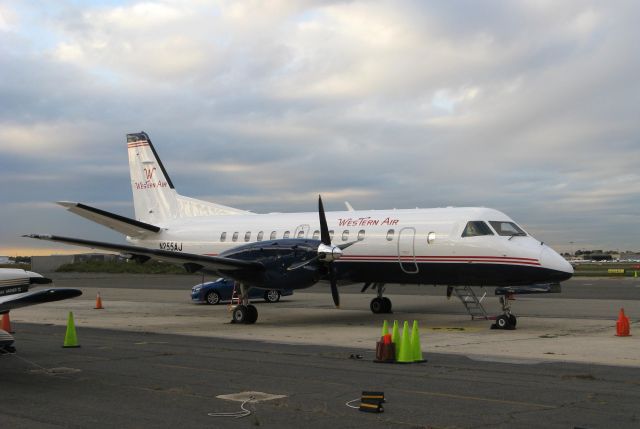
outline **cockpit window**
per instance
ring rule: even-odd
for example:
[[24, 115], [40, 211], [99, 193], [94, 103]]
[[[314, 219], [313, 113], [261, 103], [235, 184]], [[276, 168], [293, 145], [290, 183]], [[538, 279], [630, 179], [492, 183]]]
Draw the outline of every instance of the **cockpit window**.
[[519, 227], [515, 223], [511, 222], [501, 221], [490, 221], [491, 225], [500, 236], [526, 236], [527, 234]]
[[489, 227], [485, 222], [481, 221], [469, 221], [466, 226], [462, 234], [462, 237], [471, 237], [478, 236], [493, 235], [493, 233]]

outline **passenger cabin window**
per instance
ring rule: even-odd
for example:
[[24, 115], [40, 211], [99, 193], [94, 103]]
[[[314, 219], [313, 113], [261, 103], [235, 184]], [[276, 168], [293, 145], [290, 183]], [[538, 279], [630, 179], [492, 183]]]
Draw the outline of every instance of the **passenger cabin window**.
[[276, 238], [276, 231], [272, 231], [270, 235], [270, 240], [275, 240]]
[[360, 241], [364, 240], [365, 236], [365, 230], [360, 230], [358, 233], [357, 240]]
[[288, 239], [290, 236], [290, 231], [285, 231], [283, 235], [283, 237], [284, 239]]
[[252, 232], [248, 231], [245, 234], [244, 240], [245, 242], [249, 242], [250, 241], [251, 233]]
[[386, 237], [387, 241], [392, 241], [394, 237], [394, 233], [395, 233], [394, 229], [389, 229]]
[[316, 240], [319, 239], [320, 234], [319, 230], [316, 230], [313, 232], [312, 239]]
[[501, 221], [490, 221], [491, 226], [492, 226], [498, 235], [503, 236], [526, 236], [527, 234], [519, 227], [515, 223], [511, 222]]
[[226, 236], [227, 234], [226, 232], [222, 232], [220, 237], [220, 241], [223, 242], [227, 241], [226, 240]]
[[297, 238], [304, 238], [304, 230], [300, 230], [299, 232], [298, 230]]
[[342, 241], [347, 241], [349, 236], [349, 230], [344, 230], [342, 234]]
[[238, 232], [234, 232], [232, 237], [232, 241], [235, 242], [238, 240], [239, 233]]
[[257, 237], [257, 241], [262, 241], [263, 239], [264, 233], [263, 231], [259, 231]]
[[489, 227], [485, 222], [481, 221], [469, 221], [466, 226], [462, 234], [462, 237], [471, 237], [480, 236], [493, 235], [493, 233]]

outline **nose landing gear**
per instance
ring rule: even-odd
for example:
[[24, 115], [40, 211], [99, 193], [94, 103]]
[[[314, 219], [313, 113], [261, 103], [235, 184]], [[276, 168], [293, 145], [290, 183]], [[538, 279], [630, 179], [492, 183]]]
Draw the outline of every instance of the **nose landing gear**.
[[513, 298], [513, 294], [508, 294], [500, 297], [500, 301], [502, 308], [503, 314], [497, 317], [495, 323], [490, 327], [493, 329], [497, 329], [512, 330], [516, 329], [517, 321], [516, 316], [511, 313], [511, 306], [509, 302]]

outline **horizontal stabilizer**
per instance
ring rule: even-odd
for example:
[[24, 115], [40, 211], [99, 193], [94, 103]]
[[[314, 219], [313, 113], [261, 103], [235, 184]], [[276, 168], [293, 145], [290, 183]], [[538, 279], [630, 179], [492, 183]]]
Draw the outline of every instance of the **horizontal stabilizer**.
[[27, 292], [0, 297], [0, 313], [4, 313], [10, 310], [27, 306], [72, 298], [82, 295], [81, 291], [76, 289], [58, 288], [50, 288], [52, 289], [38, 290], [40, 291]]
[[160, 227], [99, 209], [81, 203], [61, 201], [57, 203], [71, 212], [92, 221], [131, 237], [137, 237], [146, 235], [150, 233], [156, 233], [160, 231]]
[[539, 284], [524, 286], [517, 286], [497, 287], [495, 290], [495, 295], [512, 295], [531, 294], [554, 293], [561, 293], [561, 285], [558, 283], [551, 283], [549, 284]]

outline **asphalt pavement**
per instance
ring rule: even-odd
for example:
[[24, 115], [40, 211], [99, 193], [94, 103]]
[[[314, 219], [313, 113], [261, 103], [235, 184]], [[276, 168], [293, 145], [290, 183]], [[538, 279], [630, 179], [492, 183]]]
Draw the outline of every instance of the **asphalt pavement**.
[[[59, 346], [64, 327], [20, 323], [18, 329], [23, 333], [18, 356], [0, 356], [0, 423], [6, 428], [142, 428], [204, 427], [327, 428], [422, 428], [535, 428], [637, 428], [640, 424], [640, 369], [563, 363], [517, 364], [476, 361], [458, 355], [428, 354], [426, 363], [398, 365], [373, 363], [371, 350], [325, 346], [298, 346], [255, 341], [241, 341], [84, 328], [79, 334], [81, 348], [64, 349]], [[212, 413], [241, 411], [241, 403], [219, 399], [215, 396], [243, 392], [259, 392], [286, 396], [280, 399], [244, 404], [251, 414], [241, 418], [208, 416]], [[387, 400], [382, 414], [364, 413], [346, 406], [346, 402], [359, 398], [363, 390], [383, 391]]]

